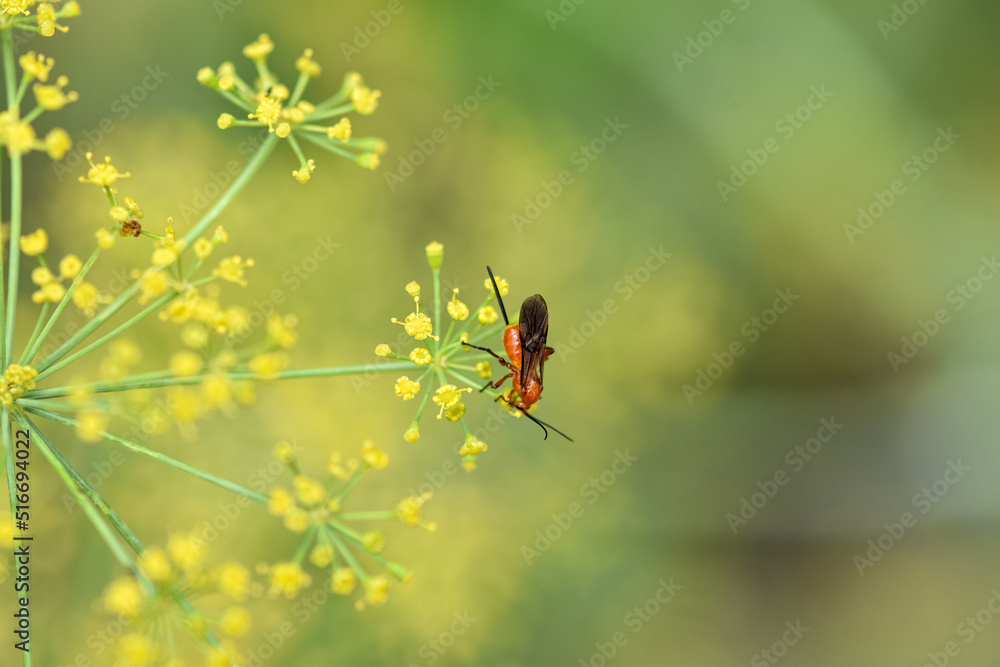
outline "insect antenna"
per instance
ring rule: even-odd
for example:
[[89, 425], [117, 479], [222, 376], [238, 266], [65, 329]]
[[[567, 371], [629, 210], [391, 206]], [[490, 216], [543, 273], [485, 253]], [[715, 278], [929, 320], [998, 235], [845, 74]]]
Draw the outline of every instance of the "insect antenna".
[[501, 296], [498, 289], [497, 284], [491, 269], [488, 265], [487, 268], [502, 314], [505, 321], [505, 325], [509, 325], [509, 320], [504, 307]]
[[542, 427], [545, 434], [543, 439], [547, 439], [548, 429], [551, 429], [566, 439], [571, 442], [575, 442], [574, 440], [564, 433], [550, 424], [544, 422], [528, 413], [525, 409], [518, 407], [519, 410], [527, 417]]

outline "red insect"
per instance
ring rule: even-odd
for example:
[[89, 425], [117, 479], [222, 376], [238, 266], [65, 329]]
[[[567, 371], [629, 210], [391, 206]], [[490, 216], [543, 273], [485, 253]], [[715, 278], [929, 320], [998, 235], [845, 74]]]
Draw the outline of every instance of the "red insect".
[[509, 361], [487, 348], [464, 343], [470, 347], [486, 352], [494, 357], [509, 373], [495, 382], [486, 384], [483, 388], [498, 388], [511, 377], [514, 393], [506, 401], [510, 406], [518, 409], [530, 419], [541, 426], [547, 439], [547, 427], [573, 442], [571, 438], [554, 427], [532, 416], [528, 411], [532, 405], [540, 400], [543, 386], [544, 361], [555, 351], [546, 345], [548, 326], [548, 308], [541, 294], [530, 295], [522, 304], [518, 323], [510, 324], [492, 270], [486, 266], [506, 325], [503, 340]]

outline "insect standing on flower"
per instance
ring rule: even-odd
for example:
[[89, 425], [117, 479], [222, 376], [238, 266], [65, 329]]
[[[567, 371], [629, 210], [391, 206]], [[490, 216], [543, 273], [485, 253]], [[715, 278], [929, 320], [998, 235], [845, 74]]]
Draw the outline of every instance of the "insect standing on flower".
[[505, 401], [511, 406], [518, 409], [530, 419], [541, 426], [547, 439], [547, 427], [572, 442], [571, 438], [554, 427], [532, 416], [528, 411], [532, 405], [540, 400], [543, 384], [543, 371], [545, 359], [555, 351], [546, 345], [548, 326], [548, 308], [541, 294], [530, 295], [522, 304], [518, 323], [510, 324], [491, 268], [486, 266], [506, 325], [503, 340], [509, 361], [487, 348], [464, 343], [466, 346], [483, 351], [493, 356], [509, 373], [495, 382], [486, 384], [483, 388], [498, 388], [510, 377], [514, 391]]

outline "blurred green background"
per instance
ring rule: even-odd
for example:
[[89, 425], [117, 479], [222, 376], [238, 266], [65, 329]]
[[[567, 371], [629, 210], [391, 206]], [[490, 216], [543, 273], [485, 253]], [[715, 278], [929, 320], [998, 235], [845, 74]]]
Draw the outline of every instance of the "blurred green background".
[[[416, 569], [413, 583], [392, 588], [387, 605], [358, 614], [347, 600], [329, 599], [313, 613], [284, 600], [268, 604], [244, 646], [257, 651], [285, 619], [294, 630], [264, 665], [869, 665], [996, 664], [1000, 629], [987, 605], [998, 586], [997, 330], [1000, 281], [993, 282], [997, 215], [998, 6], [989, 3], [845, 2], [609, 2], [401, 3], [383, 27], [387, 2], [217, 2], [86, 3], [67, 35], [23, 45], [52, 56], [82, 98], [55, 119], [79, 141], [98, 132], [97, 152], [134, 176], [122, 185], [157, 227], [170, 215], [181, 233], [196, 219], [183, 214], [251, 133], [215, 128], [217, 114], [233, 109], [194, 80], [196, 69], [231, 59], [248, 75], [242, 47], [266, 31], [277, 45], [270, 63], [289, 82], [303, 47], [313, 47], [324, 72], [306, 98], [323, 99], [351, 69], [384, 92], [376, 115], [354, 119], [356, 133], [383, 136], [391, 147], [375, 174], [309, 147], [318, 169], [305, 187], [289, 177], [298, 164], [283, 145], [223, 218], [232, 252], [256, 258], [249, 287], [225, 293], [248, 304], [281, 288], [301, 325], [293, 367], [364, 363], [399, 331], [388, 319], [409, 313], [405, 282], [430, 283], [422, 247], [432, 239], [445, 243], [444, 284], [478, 296], [486, 263], [511, 281], [510, 303], [540, 291], [550, 306], [550, 341], [561, 353], [549, 363], [540, 416], [576, 437], [574, 445], [507, 418], [472, 474], [445, 475], [425, 513], [440, 525], [436, 534], [390, 526], [387, 554]], [[458, 429], [426, 417], [418, 444], [400, 439], [415, 408], [392, 395], [393, 375], [364, 383], [333, 379], [266, 385], [253, 409], [201, 424], [197, 441], [161, 436], [150, 445], [243, 484], [270, 462], [273, 443], [286, 438], [305, 446], [304, 465], [321, 471], [331, 451], [352, 455], [369, 436], [392, 455], [389, 469], [366, 478], [357, 500], [384, 507], [457, 461]], [[79, 510], [66, 512], [59, 478], [38, 464], [34, 620], [37, 665], [106, 664], [98, 633], [109, 623], [91, 604], [120, 572]], [[99, 489], [150, 545], [219, 515], [233, 495], [127, 454]], [[99, 194], [36, 154], [27, 163], [26, 229], [48, 227], [56, 252], [83, 252], [107, 214]], [[212, 544], [213, 560], [272, 561], [290, 557], [297, 542], [264, 512], [252, 507]], [[139, 333], [148, 368], [159, 368], [177, 344], [177, 329], [153, 322]], [[112, 447], [83, 445], [66, 432], [59, 445], [86, 472], [108, 460]], [[385, 180], [439, 127], [447, 138], [402, 183]], [[319, 237], [340, 245], [297, 285], [287, 276], [317, 249]], [[482, 77], [500, 84], [456, 124], [453, 108], [475, 93]], [[144, 263], [147, 251], [116, 250], [106, 275]], [[481, 426], [491, 406], [471, 398], [467, 420]], [[136, 100], [149, 66], [168, 75]], [[654, 597], [670, 581], [679, 588], [663, 606]], [[843, 425], [829, 439], [821, 419]]]

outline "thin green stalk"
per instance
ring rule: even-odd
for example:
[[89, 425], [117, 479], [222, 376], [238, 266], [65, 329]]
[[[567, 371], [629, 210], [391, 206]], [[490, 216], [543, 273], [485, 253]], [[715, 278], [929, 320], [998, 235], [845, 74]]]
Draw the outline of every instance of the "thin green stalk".
[[38, 337], [41, 330], [45, 323], [49, 311], [51, 307], [51, 303], [47, 301], [43, 305], [28, 343], [22, 353], [22, 356], [19, 362], [22, 365], [27, 364], [30, 359], [27, 355], [27, 351], [33, 346]]
[[[11, 170], [10, 190], [11, 194], [10, 215], [8, 284], [9, 296], [7, 305], [3, 354], [5, 362], [13, 359], [13, 345], [14, 323], [16, 313], [20, 251], [19, 244], [21, 225], [22, 203], [22, 162], [20, 153], [10, 154]], [[17, 83], [12, 38], [9, 30], [2, 30], [0, 34], [3, 56], [8, 110], [12, 115], [11, 122], [16, 124], [19, 120], [20, 114], [16, 102], [16, 91]]]
[[356, 155], [334, 143], [326, 138], [318, 135], [307, 132], [298, 132], [299, 137], [334, 153], [355, 161]]
[[363, 463], [352, 475], [348, 480], [343, 488], [341, 488], [333, 498], [337, 500], [342, 500], [350, 491], [358, 481], [363, 473], [370, 467], [367, 464]]
[[334, 544], [350, 567], [356, 571], [363, 580], [368, 578], [367, 574], [354, 557], [350, 550], [340, 537], [335, 531], [330, 531], [329, 535]]
[[91, 344], [50, 366], [37, 375], [36, 382], [53, 373], [113, 339], [149, 315], [163, 306], [177, 295], [176, 291], [171, 291], [130, 319], [115, 329]]
[[[116, 382], [98, 382], [86, 384], [33, 390], [26, 393], [24, 397], [34, 399], [59, 397], [68, 395], [77, 389], [85, 389], [90, 392], [101, 393], [174, 386], [186, 386], [200, 383], [210, 376], [204, 375], [185, 377], [169, 377], [170, 371], [164, 371], [141, 376], [137, 376]], [[374, 365], [370, 364], [348, 366], [292, 370], [266, 375], [247, 372], [228, 373], [227, 377], [234, 381], [254, 380], [261, 381], [317, 378], [364, 374], [375, 372], [390, 372], [414, 368], [411, 361], [400, 361]]]
[[[99, 435], [110, 441], [123, 446], [132, 451], [141, 454], [199, 478], [220, 487], [264, 504], [269, 503], [269, 497], [179, 461], [161, 453], [102, 430]], [[40, 407], [29, 407], [28, 411], [40, 416], [65, 425], [75, 427], [80, 424], [77, 420]]]
[[320, 526], [314, 523], [308, 530], [293, 557], [292, 563], [300, 564], [305, 557], [316, 533]]

